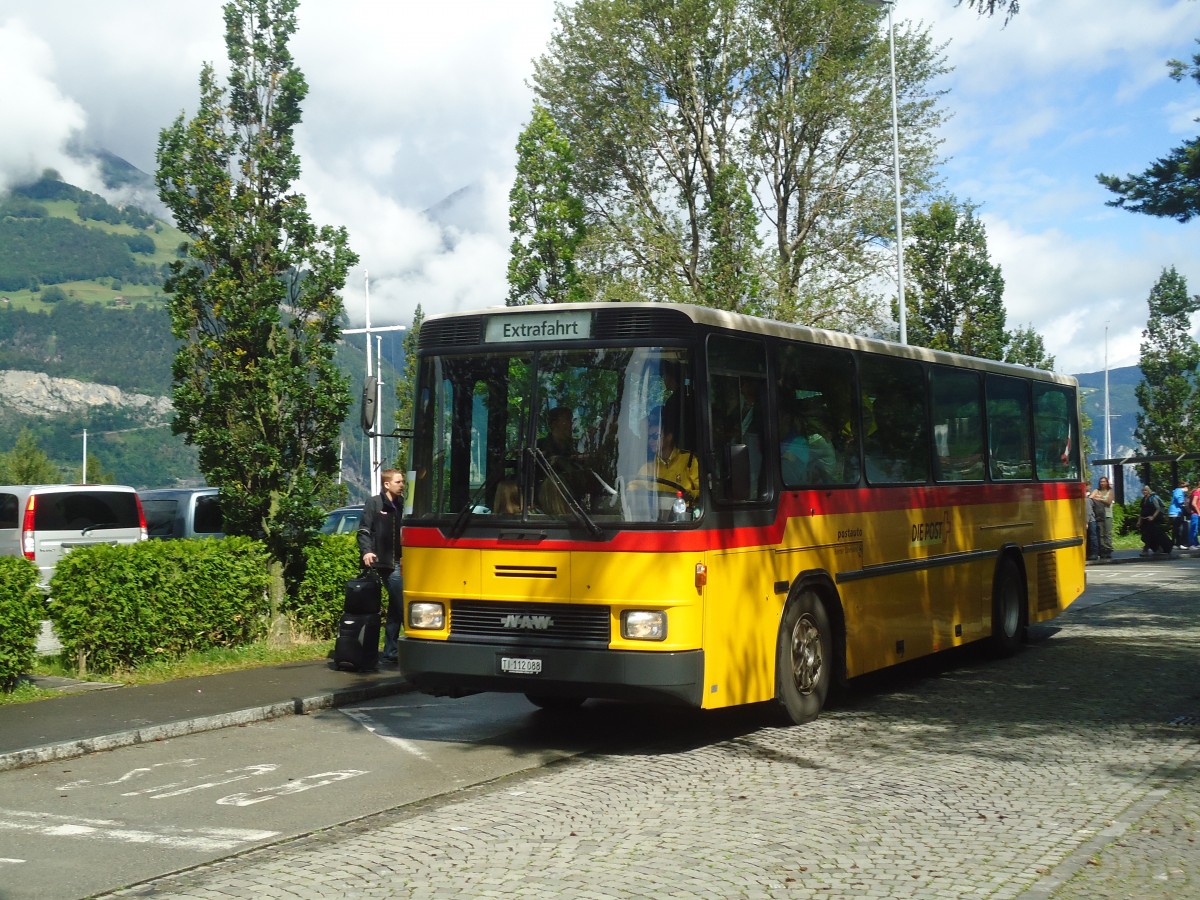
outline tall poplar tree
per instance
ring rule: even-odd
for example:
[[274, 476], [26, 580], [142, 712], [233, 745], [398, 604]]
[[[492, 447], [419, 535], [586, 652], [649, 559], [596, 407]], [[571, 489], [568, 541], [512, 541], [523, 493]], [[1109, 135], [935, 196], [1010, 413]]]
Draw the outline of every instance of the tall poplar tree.
[[549, 112], [542, 105], [535, 105], [530, 121], [518, 138], [516, 178], [510, 193], [510, 230], [513, 235], [508, 270], [509, 292], [507, 304], [511, 306], [538, 303], [576, 302], [585, 299], [576, 265], [576, 252], [584, 236], [584, 210], [573, 183], [574, 155], [568, 140], [559, 130]]
[[[418, 365], [417, 347], [419, 343], [421, 327], [425, 316], [422, 305], [418, 303], [411, 326], [406, 331], [402, 344], [404, 355], [404, 367], [402, 375], [398, 378], [396, 390], [397, 403], [395, 421], [397, 428], [408, 429], [413, 427], [415, 407], [415, 387]], [[408, 454], [409, 440], [401, 439], [397, 452], [396, 465], [402, 469], [406, 468], [410, 461]]]
[[[223, 8], [230, 73], [227, 88], [221, 86], [211, 63], [201, 68], [199, 110], [189, 121], [182, 113], [158, 138], [156, 179], [159, 195], [188, 239], [167, 283], [174, 336], [182, 342], [173, 364], [174, 429], [199, 449], [199, 465], [209, 483], [221, 489], [226, 532], [264, 539], [278, 574], [290, 580], [299, 574], [300, 548], [321, 517], [314, 499], [332, 482], [337, 468], [338, 431], [350, 404], [347, 381], [332, 361], [343, 306], [339, 293], [357, 256], [348, 248], [346, 229], [313, 225], [303, 196], [292, 189], [301, 169], [292, 138], [308, 88], [287, 47], [296, 29], [296, 0], [230, 0]], [[284, 582], [276, 577], [272, 595], [278, 601]]]
[[[1200, 411], [1194, 382], [1200, 358], [1200, 347], [1191, 336], [1191, 318], [1200, 308], [1200, 297], [1189, 295], [1184, 277], [1171, 267], [1163, 271], [1148, 297], [1149, 315], [1147, 326], [1142, 335], [1139, 364], [1143, 377], [1134, 390], [1139, 406], [1136, 416], [1135, 438], [1147, 455], [1178, 454], [1196, 451], [1200, 441]], [[1166, 467], [1155, 470], [1155, 477], [1162, 480]]]

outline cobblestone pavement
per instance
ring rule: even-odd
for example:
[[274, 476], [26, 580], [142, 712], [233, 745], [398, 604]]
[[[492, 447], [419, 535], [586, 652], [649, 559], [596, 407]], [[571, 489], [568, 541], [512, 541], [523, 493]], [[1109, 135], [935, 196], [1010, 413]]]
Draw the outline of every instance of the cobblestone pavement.
[[[1200, 851], [1195, 843], [1200, 805], [1200, 590], [1194, 577], [1165, 582], [1114, 602], [1079, 607], [1036, 632], [1034, 642], [1011, 660], [990, 661], [966, 655], [949, 666], [886, 674], [861, 687], [849, 702], [806, 727], [740, 727], [716, 739], [580, 759], [270, 847], [124, 891], [119, 896], [219, 898], [240, 897], [672, 897], [1035, 898], [1200, 897]], [[1106, 600], [1102, 586], [1087, 596]]]

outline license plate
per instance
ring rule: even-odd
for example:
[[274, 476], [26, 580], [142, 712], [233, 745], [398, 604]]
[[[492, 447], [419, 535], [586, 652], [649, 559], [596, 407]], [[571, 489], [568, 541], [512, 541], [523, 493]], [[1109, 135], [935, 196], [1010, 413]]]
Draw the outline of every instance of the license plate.
[[501, 672], [515, 674], [532, 675], [542, 674], [542, 660], [534, 658], [523, 658], [501, 657], [500, 662]]

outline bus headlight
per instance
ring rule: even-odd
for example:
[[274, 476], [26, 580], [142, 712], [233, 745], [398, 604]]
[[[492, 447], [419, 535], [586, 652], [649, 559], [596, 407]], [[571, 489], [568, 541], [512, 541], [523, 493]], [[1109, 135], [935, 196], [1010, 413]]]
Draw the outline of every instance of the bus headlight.
[[414, 602], [409, 605], [409, 627], [414, 629], [435, 630], [443, 629], [445, 625], [445, 606], [439, 602]]
[[631, 640], [645, 640], [660, 641], [665, 640], [667, 632], [667, 617], [665, 611], [651, 611], [631, 610], [621, 613], [621, 632], [623, 638]]

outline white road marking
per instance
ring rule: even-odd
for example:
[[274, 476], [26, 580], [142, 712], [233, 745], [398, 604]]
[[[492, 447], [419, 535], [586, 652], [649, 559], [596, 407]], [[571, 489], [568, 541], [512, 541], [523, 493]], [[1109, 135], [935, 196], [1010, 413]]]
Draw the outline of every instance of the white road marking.
[[7, 858], [0, 858], [0, 866], [12, 864], [21, 864], [27, 861], [23, 859]]
[[233, 850], [246, 843], [268, 840], [278, 835], [277, 831], [219, 828], [188, 828], [169, 826], [131, 827], [121, 821], [62, 816], [19, 810], [0, 809], [0, 830], [18, 831], [49, 837], [85, 838], [136, 844], [149, 844], [201, 851]]
[[408, 740], [390, 735], [378, 733], [378, 726], [366, 711], [342, 708], [340, 712], [356, 721], [371, 733], [384, 740], [399, 747], [406, 752], [423, 760], [428, 760], [427, 756], [415, 743]]
[[221, 786], [272, 772], [278, 768], [278, 764], [257, 764], [228, 770], [219, 776], [199, 776], [211, 779], [198, 784], [189, 784], [185, 781], [162, 784], [136, 791], [123, 792], [121, 796], [131, 797], [149, 793], [151, 799], [161, 799], [173, 797]]
[[225, 805], [243, 807], [294, 794], [335, 783], [360, 775], [366, 774], [366, 770], [346, 770], [342, 771], [320, 773], [293, 780], [277, 787], [259, 789], [253, 792], [228, 795], [217, 800], [217, 805]]
[[[193, 759], [185, 759], [163, 763], [157, 763], [148, 767], [139, 767], [131, 770], [113, 781], [102, 782], [96, 783], [96, 786], [109, 786], [119, 784], [151, 773], [154, 769], [169, 766], [194, 766], [202, 762], [204, 758], [195, 758]], [[56, 790], [70, 790], [94, 783], [89, 779], [82, 779], [59, 786]]]

